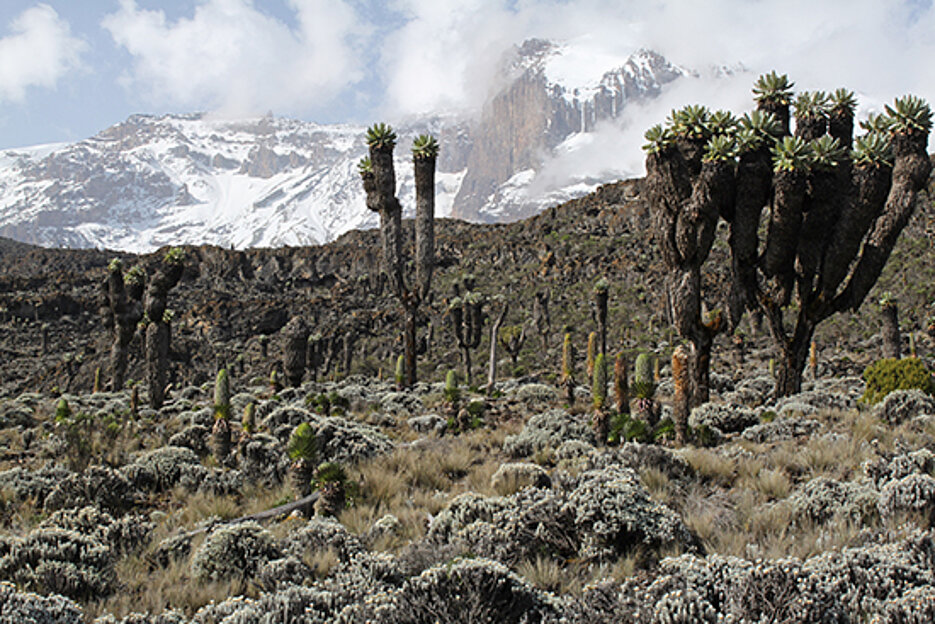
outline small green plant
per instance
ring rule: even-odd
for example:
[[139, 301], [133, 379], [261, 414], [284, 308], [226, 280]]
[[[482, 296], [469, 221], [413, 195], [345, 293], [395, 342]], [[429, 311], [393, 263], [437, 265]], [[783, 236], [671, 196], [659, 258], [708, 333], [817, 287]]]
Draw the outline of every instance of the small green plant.
[[445, 401], [451, 404], [457, 404], [460, 400], [461, 395], [458, 384], [457, 373], [453, 370], [449, 370], [447, 374], [443, 393]]
[[382, 123], [376, 123], [367, 130], [367, 140], [368, 146], [380, 149], [387, 149], [392, 150], [396, 143], [397, 137], [391, 126], [381, 122]]
[[290, 483], [296, 496], [300, 498], [308, 495], [312, 489], [311, 479], [314, 468], [314, 462], [317, 455], [317, 441], [314, 431], [309, 423], [301, 423], [292, 431], [287, 447], [287, 454], [293, 461], [290, 467]]
[[402, 354], [400, 354], [397, 359], [395, 369], [395, 379], [396, 383], [400, 388], [404, 385], [405, 375], [405, 356]]
[[437, 157], [439, 150], [439, 146], [437, 141], [433, 136], [426, 134], [421, 134], [414, 141], [411, 150], [415, 159], [433, 158]]
[[652, 441], [652, 432], [645, 422], [625, 413], [617, 413], [612, 417], [610, 431], [608, 435], [608, 442], [612, 444], [616, 444], [635, 441], [642, 442], [648, 442]]
[[167, 251], [163, 259], [166, 264], [173, 265], [181, 265], [184, 261], [186, 255], [184, 249], [177, 247], [173, 247]]
[[791, 102], [794, 84], [789, 79], [787, 75], [780, 75], [773, 71], [768, 74], [761, 75], [756, 82], [753, 89], [754, 97], [757, 102], [764, 102], [779, 105], [787, 105]]
[[652, 399], [655, 393], [655, 384], [653, 370], [653, 361], [647, 353], [642, 353], [637, 356], [634, 366], [634, 379], [630, 387], [632, 396], [637, 399]]
[[867, 367], [863, 374], [867, 387], [860, 401], [873, 405], [887, 396], [891, 392], [898, 390], [918, 389], [930, 395], [935, 395], [935, 381], [932, 374], [918, 358], [913, 357], [898, 359], [882, 359]]

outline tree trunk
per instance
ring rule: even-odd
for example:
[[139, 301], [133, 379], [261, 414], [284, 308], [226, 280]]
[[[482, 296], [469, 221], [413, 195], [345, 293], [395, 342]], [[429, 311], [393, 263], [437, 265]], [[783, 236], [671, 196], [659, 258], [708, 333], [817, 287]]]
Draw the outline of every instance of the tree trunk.
[[696, 407], [710, 400], [710, 364], [713, 341], [713, 335], [706, 331], [700, 331], [692, 341], [693, 350], [690, 371], [693, 390], [690, 395], [690, 406]]
[[416, 372], [416, 326], [417, 308], [414, 302], [410, 300], [404, 303], [406, 312], [404, 333], [405, 371], [406, 386], [411, 388], [416, 382], [417, 377]]
[[490, 350], [488, 366], [488, 381], [486, 389], [487, 396], [492, 396], [497, 375], [497, 359], [496, 355], [498, 339], [497, 339], [498, 333], [508, 311], [509, 305], [505, 302], [501, 310], [491, 328], [490, 339]]
[[893, 302], [882, 306], [882, 354], [883, 358], [890, 358], [899, 359], [901, 356], [901, 339], [898, 321], [898, 308]]
[[158, 410], [163, 406], [165, 399], [165, 389], [167, 385], [167, 367], [169, 347], [169, 329], [167, 324], [162, 322], [151, 322], [147, 328], [145, 339], [146, 343], [147, 371], [150, 403], [152, 408]]
[[465, 370], [465, 380], [466, 386], [470, 387], [471, 383], [471, 369], [470, 348], [465, 345], [462, 349], [462, 358]]
[[797, 327], [794, 339], [783, 347], [776, 379], [774, 394], [776, 398], [788, 396], [799, 393], [801, 389], [802, 378], [814, 329], [810, 327]]

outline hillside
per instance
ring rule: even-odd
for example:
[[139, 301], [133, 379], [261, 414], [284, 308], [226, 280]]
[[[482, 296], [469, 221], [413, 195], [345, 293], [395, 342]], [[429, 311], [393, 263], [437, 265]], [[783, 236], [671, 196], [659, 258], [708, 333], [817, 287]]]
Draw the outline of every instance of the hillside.
[[[97, 312], [99, 284], [115, 254], [128, 266], [160, 263], [162, 253], [140, 256], [88, 250], [41, 249], [0, 238], [0, 322], [4, 363], [0, 402], [0, 577], [0, 600], [6, 615], [57, 624], [210, 624], [269, 621], [409, 623], [539, 623], [777, 621], [810, 624], [832, 613], [838, 622], [923, 622], [935, 617], [932, 510], [935, 505], [935, 401], [919, 392], [896, 392], [873, 408], [858, 402], [865, 385], [856, 375], [879, 355], [877, 308], [870, 302], [860, 314], [830, 321], [821, 334], [817, 373], [796, 396], [773, 400], [767, 341], [744, 322], [747, 348], [742, 357], [723, 339], [715, 348], [712, 401], [693, 410], [691, 425], [706, 435], [681, 449], [666, 437], [599, 444], [590, 428], [591, 395], [579, 360], [572, 402], [556, 388], [560, 337], [567, 325], [581, 354], [592, 323], [588, 296], [599, 275], [610, 285], [610, 349], [670, 356], [670, 333], [659, 314], [660, 273], [647, 232], [639, 179], [602, 186], [597, 192], [511, 225], [480, 225], [441, 219], [431, 336], [415, 388], [401, 390], [385, 379], [398, 351], [399, 311], [395, 300], [378, 291], [376, 231], [354, 231], [323, 247], [236, 250], [187, 246], [184, 276], [172, 292], [172, 386], [161, 410], [150, 409], [125, 388], [91, 393], [95, 368], [105, 363], [109, 340]], [[530, 322], [536, 292], [551, 291], [545, 348], [533, 325], [516, 367], [504, 356], [494, 394], [488, 398], [462, 382], [454, 395], [442, 386], [446, 371], [459, 364], [442, 312], [452, 285], [472, 276], [493, 314], [505, 300], [512, 304], [508, 324]], [[905, 329], [930, 364], [935, 345], [920, 329], [933, 291], [929, 214], [917, 213], [878, 288], [898, 293]], [[280, 367], [284, 325], [294, 314], [306, 317], [323, 339], [357, 333], [350, 372], [329, 368], [295, 388], [270, 387], [269, 371]], [[315, 436], [307, 472], [287, 454], [302, 425]], [[725, 279], [723, 239], [716, 247], [705, 281], [715, 294]], [[668, 413], [672, 382], [664, 365], [652, 399], [663, 418]], [[221, 362], [229, 366], [229, 393], [214, 390], [215, 370]], [[231, 421], [227, 443], [214, 414], [229, 401]], [[131, 344], [131, 380], [142, 378], [138, 336]]]

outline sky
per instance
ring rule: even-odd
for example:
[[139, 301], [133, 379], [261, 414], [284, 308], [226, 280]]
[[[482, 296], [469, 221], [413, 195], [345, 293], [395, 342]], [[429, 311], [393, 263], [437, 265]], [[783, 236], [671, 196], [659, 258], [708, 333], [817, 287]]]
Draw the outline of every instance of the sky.
[[[505, 50], [531, 36], [586, 43], [597, 59], [624, 58], [640, 46], [654, 49], [681, 66], [702, 70], [713, 65], [742, 66], [751, 74], [715, 85], [698, 80], [678, 86], [651, 110], [635, 110], [615, 127], [594, 135], [595, 146], [639, 138], [633, 133], [663, 119], [659, 107], [694, 101], [740, 110], [749, 106], [751, 76], [774, 69], [790, 75], [798, 87], [832, 89], [845, 85], [857, 91], [865, 108], [876, 108], [896, 95], [914, 93], [935, 102], [935, 13], [930, 0], [283, 0], [1, 0], [0, 5], [0, 148], [81, 140], [136, 113], [207, 112], [231, 118], [272, 113], [322, 123], [391, 121], [428, 112], [477, 111], [496, 87], [497, 65]], [[574, 163], [556, 162], [557, 169], [592, 166], [575, 154]]]

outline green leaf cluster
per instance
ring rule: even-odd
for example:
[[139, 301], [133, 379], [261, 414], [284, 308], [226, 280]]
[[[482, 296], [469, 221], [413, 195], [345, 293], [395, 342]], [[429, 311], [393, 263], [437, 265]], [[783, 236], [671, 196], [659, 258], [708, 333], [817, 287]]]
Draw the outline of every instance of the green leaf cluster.
[[918, 389], [930, 395], [935, 395], [935, 381], [932, 374], [918, 358], [913, 357], [898, 359], [883, 359], [879, 360], [865, 369], [863, 377], [867, 385], [865, 392], [860, 400], [866, 403], [874, 404], [885, 398], [888, 394], [896, 390]]
[[313, 461], [317, 454], [317, 443], [314, 431], [309, 423], [300, 423], [293, 431], [288, 442], [287, 449], [288, 456], [293, 460], [300, 460]]
[[397, 138], [395, 131], [387, 124], [381, 122], [375, 124], [368, 129], [366, 134], [368, 147], [379, 149], [391, 149], [395, 147]]

